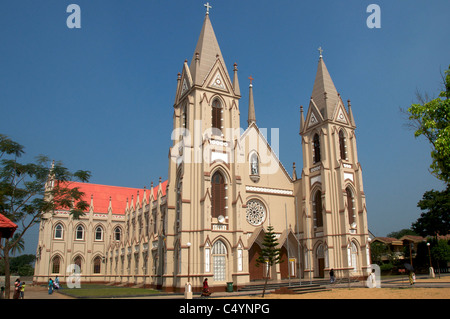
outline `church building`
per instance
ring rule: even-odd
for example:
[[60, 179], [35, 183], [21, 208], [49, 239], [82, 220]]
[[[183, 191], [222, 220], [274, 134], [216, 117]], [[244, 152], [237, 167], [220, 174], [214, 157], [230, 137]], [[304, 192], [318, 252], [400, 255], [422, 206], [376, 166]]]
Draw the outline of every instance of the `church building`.
[[[239, 102], [241, 97], [237, 65], [229, 72], [214, 32], [208, 8], [191, 62], [184, 61], [177, 80], [173, 114], [173, 129], [169, 151], [168, 178], [149, 188], [139, 189], [92, 184], [72, 183], [84, 193], [91, 207], [82, 218], [73, 220], [67, 211], [59, 210], [41, 222], [34, 279], [38, 284], [58, 275], [61, 282], [70, 282], [75, 268], [81, 282], [92, 282], [161, 288], [170, 291], [181, 291], [188, 281], [198, 291], [206, 277], [212, 289], [224, 289], [229, 281], [239, 287], [265, 278], [267, 267], [256, 262], [261, 253], [263, 239], [269, 225], [274, 227], [283, 262], [271, 268], [270, 280], [328, 278], [328, 271], [333, 269], [337, 277], [366, 276], [370, 269], [369, 236], [361, 167], [357, 155], [355, 124], [350, 102], [345, 105], [333, 82], [320, 52], [315, 80], [307, 111], [300, 108], [299, 133], [301, 137], [301, 146], [304, 167], [300, 170], [294, 166], [292, 174], [287, 171], [258, 127], [257, 117], [258, 111], [253, 99], [253, 87], [250, 81], [247, 126], [241, 130], [240, 115], [245, 113]], [[47, 186], [52, 187], [51, 175]]]

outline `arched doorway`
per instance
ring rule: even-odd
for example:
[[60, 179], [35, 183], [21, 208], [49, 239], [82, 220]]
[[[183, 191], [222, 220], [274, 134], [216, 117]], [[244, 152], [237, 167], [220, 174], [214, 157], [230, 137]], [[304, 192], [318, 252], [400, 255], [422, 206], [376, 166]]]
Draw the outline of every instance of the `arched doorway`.
[[265, 267], [262, 265], [257, 266], [257, 262], [256, 261], [259, 257], [261, 254], [261, 248], [255, 241], [249, 251], [249, 267], [250, 279], [251, 281], [256, 280], [262, 280], [264, 277], [264, 272], [263, 272]]
[[282, 262], [280, 263], [280, 267], [281, 279], [284, 279], [289, 278], [289, 260], [287, 250], [285, 246], [282, 246], [280, 253], [280, 259]]
[[316, 251], [317, 267], [317, 271], [316, 276], [320, 278], [324, 278], [325, 260], [324, 248], [322, 244], [321, 244], [317, 247]]

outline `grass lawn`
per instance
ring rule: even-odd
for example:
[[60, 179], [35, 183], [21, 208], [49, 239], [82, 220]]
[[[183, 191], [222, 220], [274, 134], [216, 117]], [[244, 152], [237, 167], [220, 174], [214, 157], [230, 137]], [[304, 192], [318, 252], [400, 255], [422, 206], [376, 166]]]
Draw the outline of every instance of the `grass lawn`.
[[94, 284], [82, 284], [80, 288], [68, 288], [67, 286], [63, 286], [63, 289], [59, 290], [59, 292], [73, 297], [80, 298], [90, 298], [113, 297], [121, 297], [140, 296], [144, 296], [158, 294], [160, 293], [160, 291], [149, 289], [140, 288], [118, 287], [102, 285]]

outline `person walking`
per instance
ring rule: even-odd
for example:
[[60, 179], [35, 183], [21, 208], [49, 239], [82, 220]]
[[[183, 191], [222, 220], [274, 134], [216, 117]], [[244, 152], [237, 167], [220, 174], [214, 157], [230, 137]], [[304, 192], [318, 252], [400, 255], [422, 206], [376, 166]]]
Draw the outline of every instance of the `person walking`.
[[50, 277], [49, 279], [48, 286], [48, 294], [52, 294], [53, 292], [53, 281]]
[[334, 269], [331, 269], [329, 273], [330, 277], [330, 282], [332, 285], [335, 281]]
[[203, 284], [203, 288], [201, 296], [206, 296], [206, 297], [211, 295], [211, 293], [209, 289], [208, 280], [209, 279], [205, 278]]

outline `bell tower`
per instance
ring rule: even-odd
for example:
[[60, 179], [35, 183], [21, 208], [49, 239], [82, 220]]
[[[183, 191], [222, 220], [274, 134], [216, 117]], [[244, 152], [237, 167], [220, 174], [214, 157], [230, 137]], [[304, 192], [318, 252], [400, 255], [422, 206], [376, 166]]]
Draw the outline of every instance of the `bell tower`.
[[[237, 63], [233, 69], [233, 79], [229, 74], [209, 17], [210, 5], [206, 4], [207, 10], [199, 38], [191, 62], [184, 61], [181, 72], [178, 74], [173, 116], [173, 131], [172, 136], [173, 144], [169, 152], [169, 182], [167, 194], [169, 225], [176, 225], [165, 241], [167, 265], [173, 264], [173, 269], [166, 273], [174, 273], [173, 277], [166, 279], [173, 281], [173, 287], [183, 287], [188, 280], [195, 287], [201, 287], [201, 280], [210, 274], [210, 284], [223, 279], [213, 274], [209, 254], [214, 252], [213, 244], [219, 251], [232, 251], [233, 247], [225, 239], [219, 243], [212, 241], [218, 234], [211, 234], [212, 231], [229, 231], [235, 228], [236, 219], [233, 213], [233, 200], [238, 192], [236, 178], [239, 169], [234, 158], [234, 144], [240, 133], [240, 116], [239, 107], [240, 91], [237, 73]], [[189, 261], [202, 260], [203, 262], [190, 263]], [[232, 270], [224, 267], [231, 274]]]
[[336, 89], [323, 59], [321, 47], [320, 52], [316, 76], [308, 110], [305, 118], [301, 107], [301, 121], [300, 134], [302, 138], [302, 148], [304, 168], [302, 174], [303, 203], [305, 219], [304, 228], [305, 233], [309, 239], [305, 243], [310, 259], [313, 263], [314, 275], [318, 276], [332, 268], [337, 269], [341, 276], [346, 276], [348, 272], [365, 271], [370, 265], [367, 216], [361, 166], [358, 160], [355, 131], [356, 127], [349, 99], [347, 109]]

